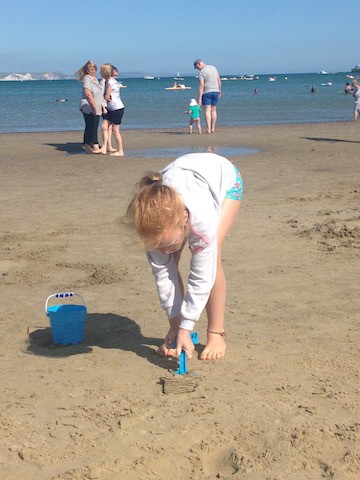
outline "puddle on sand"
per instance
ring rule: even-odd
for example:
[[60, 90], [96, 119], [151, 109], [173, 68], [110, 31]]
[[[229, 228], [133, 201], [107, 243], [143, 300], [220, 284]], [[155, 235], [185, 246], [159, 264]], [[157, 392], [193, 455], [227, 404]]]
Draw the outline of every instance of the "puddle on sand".
[[207, 147], [203, 146], [199, 147], [188, 146], [188, 147], [155, 148], [150, 149], [128, 150], [126, 153], [127, 156], [143, 157], [148, 158], [176, 158], [182, 155], [193, 153], [215, 153], [225, 157], [238, 155], [253, 154], [258, 153], [259, 149], [235, 146], [219, 146]]

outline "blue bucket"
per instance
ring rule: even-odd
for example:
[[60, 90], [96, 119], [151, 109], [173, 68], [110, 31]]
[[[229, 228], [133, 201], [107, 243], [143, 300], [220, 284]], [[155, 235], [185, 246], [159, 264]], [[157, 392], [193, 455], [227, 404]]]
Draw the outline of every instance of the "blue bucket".
[[87, 313], [87, 309], [85, 305], [67, 304], [61, 304], [48, 307], [48, 302], [52, 297], [59, 298], [65, 298], [74, 296], [78, 296], [85, 303], [81, 296], [72, 292], [67, 292], [65, 293], [57, 293], [49, 296], [45, 305], [45, 311], [50, 320], [53, 342], [56, 344], [66, 345], [71, 344], [77, 344], [83, 342], [84, 338], [85, 324]]

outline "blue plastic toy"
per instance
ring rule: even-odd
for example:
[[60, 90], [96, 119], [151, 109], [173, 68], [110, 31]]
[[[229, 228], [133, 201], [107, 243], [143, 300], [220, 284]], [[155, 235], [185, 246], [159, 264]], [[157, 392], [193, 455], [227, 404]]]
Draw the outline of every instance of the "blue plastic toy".
[[[186, 354], [184, 350], [182, 350], [182, 351], [179, 358], [179, 367], [174, 373], [181, 375], [189, 372], [188, 371], [188, 370], [186, 362]], [[191, 332], [190, 335], [192, 341], [195, 346], [199, 343], [198, 337], [198, 333], [196, 332]], [[176, 344], [174, 341], [173, 348], [176, 348]]]

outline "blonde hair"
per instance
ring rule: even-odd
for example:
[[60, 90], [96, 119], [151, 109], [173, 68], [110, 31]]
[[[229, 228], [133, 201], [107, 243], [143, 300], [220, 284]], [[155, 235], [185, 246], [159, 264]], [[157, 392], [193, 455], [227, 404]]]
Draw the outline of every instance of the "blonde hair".
[[157, 248], [161, 242], [161, 239], [165, 231], [183, 227], [185, 206], [179, 194], [171, 187], [163, 184], [161, 173], [149, 172], [135, 187], [135, 192], [131, 201], [127, 209], [126, 220], [132, 223], [137, 233], [143, 242], [147, 250]]
[[84, 77], [84, 76], [88, 74], [88, 70], [91, 66], [95, 68], [96, 71], [97, 69], [97, 65], [91, 60], [90, 60], [86, 62], [86, 64], [77, 71], [76, 74], [80, 82], [81, 81], [82, 81]]
[[106, 79], [109, 79], [113, 74], [113, 67], [110, 63], [106, 63], [101, 66], [100, 69], [101, 76]]

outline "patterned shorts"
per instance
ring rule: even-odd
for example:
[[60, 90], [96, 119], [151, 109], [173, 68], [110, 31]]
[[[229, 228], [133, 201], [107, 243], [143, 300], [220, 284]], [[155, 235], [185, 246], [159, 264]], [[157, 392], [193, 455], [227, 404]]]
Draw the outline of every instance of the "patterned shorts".
[[242, 178], [238, 169], [234, 166], [236, 173], [236, 181], [234, 185], [231, 189], [227, 191], [225, 198], [227, 198], [241, 201], [243, 197], [243, 182]]

